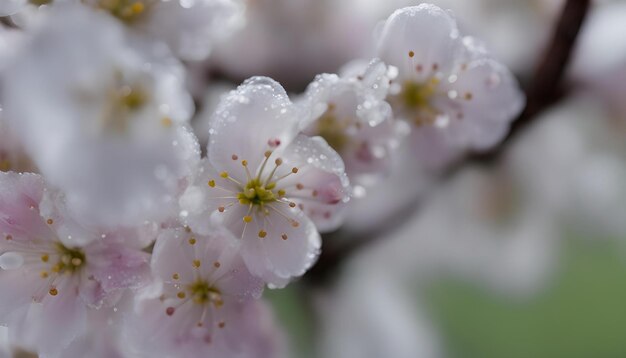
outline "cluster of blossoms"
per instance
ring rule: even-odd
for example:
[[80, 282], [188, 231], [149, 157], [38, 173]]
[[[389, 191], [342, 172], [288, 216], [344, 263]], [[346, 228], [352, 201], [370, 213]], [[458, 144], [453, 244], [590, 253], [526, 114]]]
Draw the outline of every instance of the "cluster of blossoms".
[[260, 298], [264, 287], [281, 288], [313, 266], [321, 248], [321, 233], [339, 228], [354, 190], [350, 183], [367, 187], [389, 171], [394, 150], [403, 139], [418, 142], [415, 160], [442, 165], [467, 151], [487, 149], [500, 141], [524, 102], [513, 76], [473, 38], [461, 36], [451, 15], [432, 4], [399, 9], [387, 19], [376, 41], [377, 59], [353, 61], [338, 74], [319, 74], [302, 95], [289, 97], [279, 83], [267, 77], [253, 77], [223, 96], [211, 117], [205, 155], [189, 123], [194, 113], [193, 99], [185, 87], [185, 67], [181, 61], [207, 58], [214, 43], [239, 27], [242, 4], [228, 0], [169, 1], [165, 0], [22, 1], [11, 0], [0, 5], [0, 15], [8, 15], [20, 29], [0, 29], [0, 125], [0, 157], [0, 324], [8, 327], [10, 342], [46, 357], [119, 357], [134, 356], [183, 357], [278, 357], [281, 353], [281, 338]]

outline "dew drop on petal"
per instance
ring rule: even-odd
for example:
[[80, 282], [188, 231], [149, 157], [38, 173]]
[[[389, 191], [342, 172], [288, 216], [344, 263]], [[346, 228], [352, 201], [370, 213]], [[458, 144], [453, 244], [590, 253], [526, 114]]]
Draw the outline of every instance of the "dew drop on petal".
[[19, 254], [15, 252], [6, 252], [0, 256], [0, 268], [7, 270], [11, 270], [16, 269], [21, 267], [24, 261], [23, 257]]

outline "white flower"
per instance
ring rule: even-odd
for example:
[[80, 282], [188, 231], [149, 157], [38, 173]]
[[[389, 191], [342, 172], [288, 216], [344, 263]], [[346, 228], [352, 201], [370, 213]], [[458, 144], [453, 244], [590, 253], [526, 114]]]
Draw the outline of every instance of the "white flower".
[[100, 307], [105, 301], [114, 300], [121, 289], [143, 285], [148, 277], [148, 255], [134, 243], [134, 230], [111, 232], [96, 230], [77, 225], [72, 218], [67, 216], [56, 194], [45, 188], [40, 176], [32, 174], [0, 173], [0, 323], [9, 327], [14, 340], [43, 354], [55, 354], [68, 345], [84, 328], [87, 310], [91, 307]]
[[107, 11], [137, 33], [157, 41], [165, 42], [176, 55], [183, 59], [190, 60], [201, 60], [207, 57], [215, 43], [223, 40], [243, 24], [242, 19], [244, 7], [240, 0], [88, 0], [84, 1], [95, 8]]
[[255, 77], [246, 81], [236, 90], [229, 93], [218, 107], [212, 125], [207, 159], [201, 167], [194, 183], [181, 198], [184, 216], [192, 227], [197, 226], [194, 222], [205, 220], [206, 213], [211, 213], [242, 240], [242, 252], [248, 268], [274, 286], [284, 286], [291, 277], [302, 275], [312, 264], [317, 256], [320, 245], [318, 230], [331, 230], [340, 224], [342, 210], [348, 200], [349, 186], [341, 157], [321, 138], [298, 135], [301, 115], [278, 83], [266, 77]]
[[425, 148], [426, 156], [436, 154], [437, 149], [458, 152], [468, 149], [482, 150], [491, 147], [503, 138], [511, 122], [521, 109], [524, 101], [513, 76], [503, 65], [496, 61], [470, 37], [461, 37], [454, 20], [448, 13], [433, 5], [424, 4], [398, 10], [391, 15], [384, 25], [378, 44], [378, 55], [388, 65], [396, 66], [399, 72], [388, 99], [392, 106], [396, 117], [404, 119], [414, 124], [416, 141], [430, 142], [429, 148]]
[[193, 109], [192, 98], [183, 90], [181, 65], [157, 48], [147, 48], [143, 54], [125, 43], [121, 26], [106, 16], [78, 7], [58, 6], [42, 27], [37, 30], [29, 44], [7, 67], [3, 91], [5, 116], [41, 171], [51, 183], [64, 189], [71, 211], [82, 220], [105, 225], [136, 225], [147, 219], [161, 219], [169, 214], [169, 209], [174, 207], [181, 179], [190, 172], [199, 156], [199, 150], [195, 137], [184, 127]]
[[215, 228], [209, 235], [200, 235], [188, 229], [179, 228], [163, 231], [156, 240], [151, 265], [157, 281], [157, 287], [150, 287], [137, 299], [135, 316], [128, 326], [128, 333], [140, 356], [154, 356], [157, 352], [159, 357], [193, 357], [206, 356], [227, 357], [241, 349], [243, 328], [247, 318], [242, 315], [246, 302], [260, 297], [264, 283], [251, 275], [239, 254], [238, 242], [227, 230]]
[[374, 60], [370, 64], [360, 63], [349, 64], [350, 69], [343, 75], [325, 74], [319, 75], [308, 87], [301, 104], [311, 112], [308, 120], [303, 123], [304, 133], [311, 135], [320, 135], [340, 154], [346, 166], [346, 172], [353, 181], [357, 177], [365, 174], [374, 175], [388, 171], [390, 165], [389, 154], [396, 145], [401, 134], [404, 122], [394, 122], [389, 104], [385, 100], [388, 92], [390, 80], [395, 70], [389, 69], [379, 60]]

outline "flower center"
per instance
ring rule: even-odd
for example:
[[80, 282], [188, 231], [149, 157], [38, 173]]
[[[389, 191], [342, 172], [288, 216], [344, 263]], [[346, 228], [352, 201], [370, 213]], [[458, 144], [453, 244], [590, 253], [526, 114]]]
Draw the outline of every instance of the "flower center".
[[212, 304], [216, 307], [220, 307], [224, 304], [220, 290], [215, 287], [210, 285], [204, 280], [199, 279], [193, 283], [188, 286], [188, 290], [193, 301], [198, 304]]
[[48, 4], [52, 3], [53, 0], [29, 0], [30, 4], [37, 6], [39, 6]]
[[142, 109], [148, 101], [148, 94], [138, 85], [121, 84], [110, 90], [109, 95], [108, 107], [106, 109], [102, 120], [105, 128], [112, 132], [120, 134], [126, 133], [131, 116]]
[[97, 4], [99, 8], [109, 12], [114, 16], [126, 23], [131, 23], [135, 21], [145, 12], [146, 8], [145, 1], [141, 0], [100, 0]]
[[0, 155], [0, 172], [6, 172], [10, 171], [12, 167], [11, 163], [8, 158], [6, 158], [1, 152]]
[[249, 181], [244, 188], [238, 195], [239, 202], [243, 205], [261, 205], [275, 201], [277, 196], [272, 190], [276, 187], [276, 182], [269, 183], [266, 185], [256, 178]]
[[[81, 249], [75, 248], [69, 248], [60, 243], [55, 244], [59, 259], [58, 261], [51, 269], [52, 272], [61, 274], [66, 273], [72, 274], [76, 272], [85, 266], [86, 261], [86, 257], [84, 253]], [[41, 259], [45, 261], [45, 256]]]
[[432, 104], [432, 98], [436, 95], [438, 85], [440, 81], [437, 77], [434, 76], [424, 83], [419, 83], [412, 81], [405, 81], [397, 99], [403, 107], [409, 109], [413, 114], [413, 121], [416, 126], [428, 125], [432, 125], [440, 113]]
[[317, 134], [325, 139], [330, 146], [337, 151], [344, 149], [351, 139], [346, 134], [346, 129], [350, 126], [350, 121], [346, 120], [339, 120], [334, 112], [335, 106], [329, 103], [329, 109], [317, 120]]

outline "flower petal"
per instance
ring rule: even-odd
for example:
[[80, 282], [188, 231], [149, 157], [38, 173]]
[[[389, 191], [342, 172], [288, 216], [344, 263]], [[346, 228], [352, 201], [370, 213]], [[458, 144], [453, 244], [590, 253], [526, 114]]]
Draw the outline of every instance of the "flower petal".
[[378, 44], [378, 56], [388, 65], [396, 66], [399, 71], [399, 79], [423, 82], [435, 72], [449, 73], [454, 64], [455, 54], [461, 49], [456, 22], [447, 12], [431, 4], [423, 4], [416, 6], [403, 8], [396, 11], [388, 18], [383, 28]]
[[308, 137], [300, 134], [284, 152], [284, 160], [288, 167], [293, 166], [297, 168], [298, 172], [280, 181], [277, 187], [282, 188], [286, 191], [285, 197], [304, 207], [304, 211], [315, 224], [320, 231], [327, 231], [335, 229], [342, 221], [343, 210], [349, 200], [350, 190], [349, 181], [344, 171], [343, 159], [320, 137]]
[[249, 223], [244, 231], [241, 249], [244, 260], [250, 271], [264, 280], [272, 287], [284, 287], [292, 277], [300, 276], [305, 273], [307, 269], [311, 267], [317, 258], [321, 245], [321, 238], [313, 223], [298, 208], [280, 212], [273, 211], [267, 220], [256, 219]]
[[295, 109], [284, 90], [278, 83], [268, 77], [254, 77], [247, 80], [235, 90], [230, 92], [221, 102], [215, 113], [210, 133], [211, 135], [208, 147], [208, 157], [211, 163], [219, 172], [226, 171], [237, 179], [245, 180], [246, 176], [242, 169], [241, 160], [247, 160], [252, 171], [256, 170], [265, 158], [264, 153], [268, 150], [283, 148], [289, 144], [297, 134], [299, 119]]

